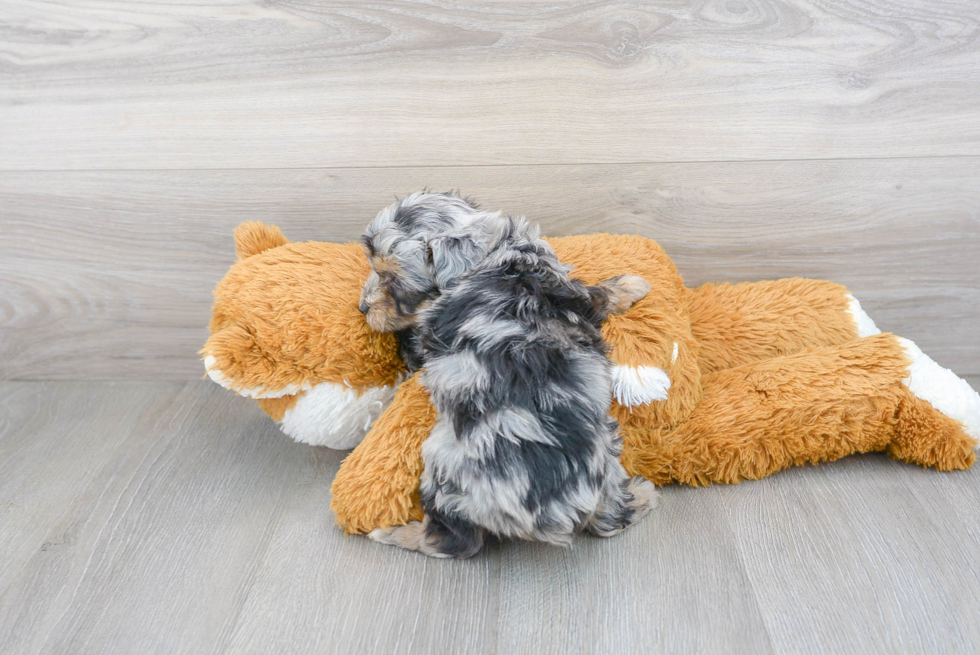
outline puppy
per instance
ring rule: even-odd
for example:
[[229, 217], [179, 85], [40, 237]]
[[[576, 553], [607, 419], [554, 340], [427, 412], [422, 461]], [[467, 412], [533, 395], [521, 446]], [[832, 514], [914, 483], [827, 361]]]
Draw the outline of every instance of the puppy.
[[416, 327], [414, 349], [424, 369], [422, 379], [439, 414], [436, 425], [422, 447], [424, 469], [419, 486], [425, 521], [372, 532], [370, 538], [437, 557], [469, 558], [481, 550], [486, 535], [530, 539], [569, 547], [574, 534], [584, 530], [606, 538], [620, 532], [646, 514], [657, 496], [653, 485], [642, 478], [629, 478], [619, 461], [621, 446], [617, 423], [608, 415], [611, 401], [611, 366], [599, 328], [608, 314], [624, 311], [650, 290], [645, 280], [625, 275], [589, 288], [573, 278], [535, 228], [522, 219], [484, 211], [456, 195], [419, 193], [380, 212], [362, 238], [373, 271], [364, 288], [360, 305], [371, 327], [380, 331], [403, 331]]

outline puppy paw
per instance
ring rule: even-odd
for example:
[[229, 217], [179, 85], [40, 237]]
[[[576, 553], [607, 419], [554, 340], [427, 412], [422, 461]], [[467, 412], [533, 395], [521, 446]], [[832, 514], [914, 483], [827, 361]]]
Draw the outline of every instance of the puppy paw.
[[396, 545], [392, 538], [392, 534], [395, 528], [393, 527], [388, 528], [377, 528], [366, 534], [366, 536], [370, 539], [379, 543], [390, 545]]
[[386, 528], [377, 528], [367, 534], [368, 538], [382, 544], [391, 545], [410, 550], [417, 551], [427, 556], [439, 558], [447, 558], [451, 556], [437, 549], [426, 538], [424, 522], [412, 521], [405, 525]]
[[631, 479], [627, 487], [627, 491], [632, 495], [633, 499], [627, 503], [627, 508], [632, 512], [630, 520], [630, 524], [634, 523], [644, 517], [650, 510], [658, 505], [659, 501], [659, 492], [654, 484], [642, 477], [637, 476]]
[[617, 535], [643, 518], [651, 508], [657, 505], [659, 494], [654, 484], [641, 477], [634, 477], [622, 483], [618, 497], [612, 500], [610, 504], [596, 512], [585, 526], [588, 531], [597, 536], [607, 538]]

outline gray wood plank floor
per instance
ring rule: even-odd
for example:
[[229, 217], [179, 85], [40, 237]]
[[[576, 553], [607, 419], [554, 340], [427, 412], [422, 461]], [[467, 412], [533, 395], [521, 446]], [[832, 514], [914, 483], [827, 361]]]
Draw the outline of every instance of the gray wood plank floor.
[[903, 652], [957, 653], [980, 651], [980, 468], [952, 475], [926, 471], [874, 455], [785, 472], [762, 481], [700, 489], [666, 487], [661, 506], [638, 526], [609, 541], [581, 537], [570, 551], [520, 542], [504, 543], [465, 563], [433, 560], [339, 533], [329, 510], [329, 485], [344, 453], [294, 443], [280, 434], [254, 404], [207, 383], [11, 382], [0, 384], [0, 646], [4, 653], [423, 653], [446, 652], [894, 653]]

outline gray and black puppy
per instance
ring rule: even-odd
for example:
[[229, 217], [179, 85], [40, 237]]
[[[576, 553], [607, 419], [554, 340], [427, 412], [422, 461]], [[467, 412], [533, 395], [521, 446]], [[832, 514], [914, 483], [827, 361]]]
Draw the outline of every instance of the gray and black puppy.
[[634, 275], [617, 277], [591, 288], [572, 278], [553, 250], [525, 220], [485, 211], [455, 194], [417, 193], [381, 211], [361, 238], [373, 270], [363, 290], [360, 307], [374, 330], [391, 332], [415, 329], [413, 350], [424, 367], [422, 379], [438, 412], [437, 424], [422, 446], [424, 469], [419, 490], [426, 520], [370, 533], [370, 538], [439, 557], [470, 557], [480, 550], [487, 534], [569, 545], [575, 533], [585, 530], [600, 536], [614, 536], [646, 514], [657, 498], [654, 485], [642, 478], [629, 478], [619, 461], [621, 445], [616, 421], [610, 417], [611, 367], [600, 328], [607, 315], [624, 311], [649, 291], [649, 284]]

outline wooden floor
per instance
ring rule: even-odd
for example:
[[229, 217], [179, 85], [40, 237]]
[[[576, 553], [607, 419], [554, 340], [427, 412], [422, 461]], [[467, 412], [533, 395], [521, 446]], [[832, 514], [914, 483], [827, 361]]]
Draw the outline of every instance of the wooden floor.
[[641, 523], [611, 541], [582, 537], [571, 550], [518, 542], [498, 546], [467, 562], [434, 560], [339, 533], [328, 508], [330, 482], [344, 454], [298, 444], [284, 437], [252, 403], [207, 383], [12, 382], [0, 384], [0, 651], [7, 653], [556, 653], [637, 652], [706, 653], [963, 653], [980, 651], [980, 467], [953, 475], [927, 471], [876, 455], [860, 456], [734, 486], [665, 489], [660, 507]]
[[980, 470], [941, 475], [868, 455], [732, 487], [666, 489], [661, 507], [635, 529], [611, 541], [582, 538], [571, 551], [511, 542], [468, 562], [438, 562], [344, 536], [333, 526], [328, 488], [344, 453], [293, 444], [250, 403], [199, 379], [212, 289], [234, 259], [231, 231], [244, 219], [277, 223], [292, 240], [350, 240], [392, 198], [423, 188], [458, 188], [488, 206], [527, 216], [551, 235], [597, 232], [639, 233], [662, 242], [689, 284], [796, 276], [829, 278], [847, 285], [882, 329], [913, 339], [938, 362], [980, 384], [980, 10], [977, 0], [571, 0], [488, 2], [470, 0], [0, 0], [0, 381], [0, 499], [0, 653], [334, 653], [540, 652], [980, 653]]

